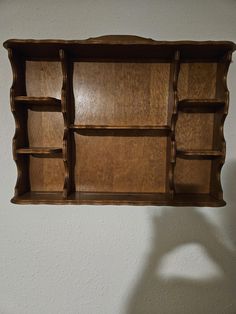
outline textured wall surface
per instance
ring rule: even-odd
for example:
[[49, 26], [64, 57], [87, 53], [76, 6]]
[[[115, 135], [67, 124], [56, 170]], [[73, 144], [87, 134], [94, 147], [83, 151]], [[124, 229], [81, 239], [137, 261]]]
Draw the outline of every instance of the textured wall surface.
[[[0, 314], [162, 314], [236, 314], [236, 196], [235, 192], [236, 176], [236, 149], [235, 145], [236, 131], [236, 65], [232, 64], [229, 72], [228, 83], [231, 93], [231, 101], [230, 112], [225, 125], [225, 134], [227, 142], [227, 162], [223, 169], [223, 182], [227, 204], [225, 208], [208, 208], [202, 209], [192, 208], [108, 206], [18, 206], [9, 203], [12, 195], [16, 177], [16, 170], [11, 153], [11, 141], [14, 131], [14, 121], [9, 108], [9, 89], [13, 78], [5, 49], [0, 47], [0, 235]], [[0, 0], [0, 43], [9, 38], [52, 38], [79, 39], [107, 34], [131, 34], [163, 40], [193, 39], [198, 40], [236, 40], [236, 0], [200, 0], [196, 1], [176, 0], [120, 0], [66, 0]]]

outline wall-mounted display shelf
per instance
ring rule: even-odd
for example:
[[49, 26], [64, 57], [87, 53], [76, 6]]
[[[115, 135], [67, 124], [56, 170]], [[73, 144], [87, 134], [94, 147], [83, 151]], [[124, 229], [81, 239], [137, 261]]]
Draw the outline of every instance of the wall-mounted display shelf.
[[19, 204], [123, 204], [189, 206], [224, 206], [220, 175], [225, 158], [225, 143], [223, 131], [223, 124], [228, 111], [229, 95], [226, 79], [231, 56], [236, 47], [234, 43], [227, 41], [178, 41], [174, 42], [156, 41], [135, 36], [104, 36], [85, 40], [21, 40], [13, 39], [5, 42], [4, 46], [8, 51], [13, 73], [13, 82], [10, 94], [11, 109], [15, 119], [16, 129], [13, 141], [13, 155], [16, 163], [18, 175], [12, 202]]

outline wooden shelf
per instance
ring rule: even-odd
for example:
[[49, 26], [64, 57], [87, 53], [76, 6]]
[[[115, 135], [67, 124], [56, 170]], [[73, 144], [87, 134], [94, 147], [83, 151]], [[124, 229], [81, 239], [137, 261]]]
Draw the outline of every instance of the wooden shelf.
[[103, 125], [71, 125], [70, 128], [76, 132], [85, 133], [95, 134], [100, 135], [98, 134], [104, 135], [113, 133], [114, 134], [120, 135], [124, 134], [143, 135], [149, 135], [147, 134], [154, 135], [152, 134], [167, 136], [170, 134], [170, 127], [166, 125], [159, 126], [157, 125], [144, 125], [134, 126], [136, 125], [125, 126], [119, 125], [121, 126]]
[[62, 192], [34, 192], [30, 191], [12, 199], [12, 202], [16, 204], [82, 204], [105, 205], [117, 204], [122, 205], [142, 205], [165, 206], [212, 206], [214, 207], [223, 206], [226, 204], [224, 200], [218, 200], [212, 196], [208, 194], [176, 194], [172, 200], [170, 195], [162, 193], [105, 193], [83, 192], [75, 192], [70, 194], [67, 198], [63, 198]]
[[225, 102], [221, 100], [215, 99], [184, 99], [178, 102], [178, 110], [183, 112], [194, 113], [213, 113], [225, 107]]
[[187, 159], [203, 159], [203, 160], [219, 158], [223, 157], [224, 155], [221, 151], [215, 150], [177, 150], [176, 155], [178, 156], [176, 157]]
[[10, 93], [10, 103], [15, 122], [15, 133], [13, 139], [13, 156], [17, 169], [17, 177], [14, 196], [11, 202], [19, 204], [113, 204], [175, 206], [225, 206], [220, 178], [221, 171], [225, 158], [225, 142], [223, 128], [229, 105], [229, 93], [227, 85], [227, 76], [232, 54], [236, 47], [232, 41], [157, 41], [136, 36], [119, 35], [117, 36], [105, 36], [83, 40], [22, 40], [14, 39], [6, 41], [4, 45], [8, 52], [13, 74], [13, 82]]
[[43, 111], [60, 112], [61, 110], [61, 101], [58, 99], [51, 97], [40, 97], [20, 96], [16, 96], [15, 99], [16, 104], [26, 105], [29, 109], [36, 111]]
[[20, 148], [16, 149], [16, 153], [18, 154], [31, 155], [43, 155], [47, 156], [49, 155], [53, 155], [57, 156], [58, 154], [62, 154], [62, 149], [60, 148], [42, 147], [31, 147], [27, 148]]

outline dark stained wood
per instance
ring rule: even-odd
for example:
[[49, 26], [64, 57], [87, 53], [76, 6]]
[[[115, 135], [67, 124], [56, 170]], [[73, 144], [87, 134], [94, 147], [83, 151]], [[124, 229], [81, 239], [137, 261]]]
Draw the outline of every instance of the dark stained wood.
[[21, 105], [23, 106], [24, 104], [28, 108], [34, 111], [36, 111], [61, 112], [61, 101], [58, 99], [51, 97], [38, 97], [20, 96], [16, 96], [15, 98], [15, 102], [17, 106]]
[[217, 111], [222, 110], [223, 107], [224, 109], [225, 103], [223, 100], [217, 99], [184, 99], [178, 103], [178, 110], [183, 112], [192, 113], [214, 113]]
[[224, 153], [220, 151], [208, 150], [177, 150], [177, 157], [189, 159], [213, 159], [221, 157], [225, 154]]
[[219, 200], [208, 194], [176, 194], [173, 199], [169, 197], [169, 194], [159, 193], [108, 193], [78, 192], [70, 194], [68, 198], [64, 199], [61, 192], [42, 192], [28, 192], [18, 197], [14, 197], [12, 200], [13, 203], [18, 204], [82, 204], [105, 205], [140, 205], [173, 206], [194, 206], [211, 206], [216, 207], [223, 206], [226, 204], [224, 200]]
[[33, 154], [44, 155], [48, 155], [62, 153], [62, 149], [61, 148], [43, 147], [32, 147], [28, 148], [20, 148], [16, 149], [16, 153], [19, 154], [28, 154], [32, 155]]
[[13, 73], [13, 81], [10, 94], [11, 108], [15, 121], [16, 129], [13, 141], [13, 155], [17, 168], [17, 181], [12, 202], [18, 204], [117, 204], [140, 205], [197, 206], [225, 206], [220, 178], [221, 169], [224, 163], [226, 150], [223, 129], [224, 121], [228, 112], [229, 96], [226, 80], [232, 53], [236, 48], [234, 43], [226, 41], [212, 41], [200, 42], [192, 41], [162, 42], [136, 36], [116, 35], [77, 41], [55, 40], [8, 40], [3, 44], [8, 51]]
[[83, 58], [112, 58], [116, 57], [120, 59], [125, 57], [146, 58], [157, 58], [171, 61], [174, 53], [177, 49], [181, 50], [182, 59], [207, 59], [219, 59], [229, 50], [235, 50], [235, 43], [228, 41], [157, 41], [136, 36], [124, 35], [112, 35], [108, 36], [103, 36], [96, 38], [92, 38], [85, 40], [36, 40], [14, 39], [8, 40], [4, 43], [4, 47], [16, 49], [22, 55], [29, 59], [46, 59], [50, 58], [59, 60], [58, 53], [59, 49], [64, 49], [69, 52], [71, 56]]
[[110, 192], [165, 192], [166, 142], [166, 137], [156, 137], [144, 136], [140, 137], [126, 136], [86, 136], [75, 133], [76, 153], [75, 179], [77, 191]]

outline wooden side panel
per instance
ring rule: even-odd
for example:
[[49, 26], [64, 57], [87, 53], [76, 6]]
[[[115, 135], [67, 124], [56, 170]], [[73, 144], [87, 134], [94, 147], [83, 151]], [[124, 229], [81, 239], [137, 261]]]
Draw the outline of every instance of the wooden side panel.
[[211, 165], [212, 161], [208, 160], [189, 160], [181, 159], [177, 158], [175, 170], [175, 183], [176, 193], [194, 193], [192, 194], [201, 193], [209, 193], [210, 189]]
[[75, 171], [76, 191], [116, 192], [165, 192], [166, 162], [166, 137], [151, 137], [139, 136], [135, 137], [125, 136], [86, 136], [75, 133], [76, 151], [76, 166]]
[[176, 127], [176, 143], [178, 149], [191, 150], [197, 149], [202, 150], [209, 150], [213, 149], [213, 132], [214, 118], [214, 114], [200, 113], [196, 113], [192, 114], [179, 112]]
[[62, 191], [64, 183], [64, 165], [62, 159], [54, 158], [40, 158], [30, 157], [30, 182], [32, 191]]
[[161, 125], [167, 123], [168, 91], [170, 68], [170, 63], [146, 63], [98, 62], [76, 62], [74, 65], [74, 74], [73, 81], [75, 100], [75, 124], [102, 125]]

